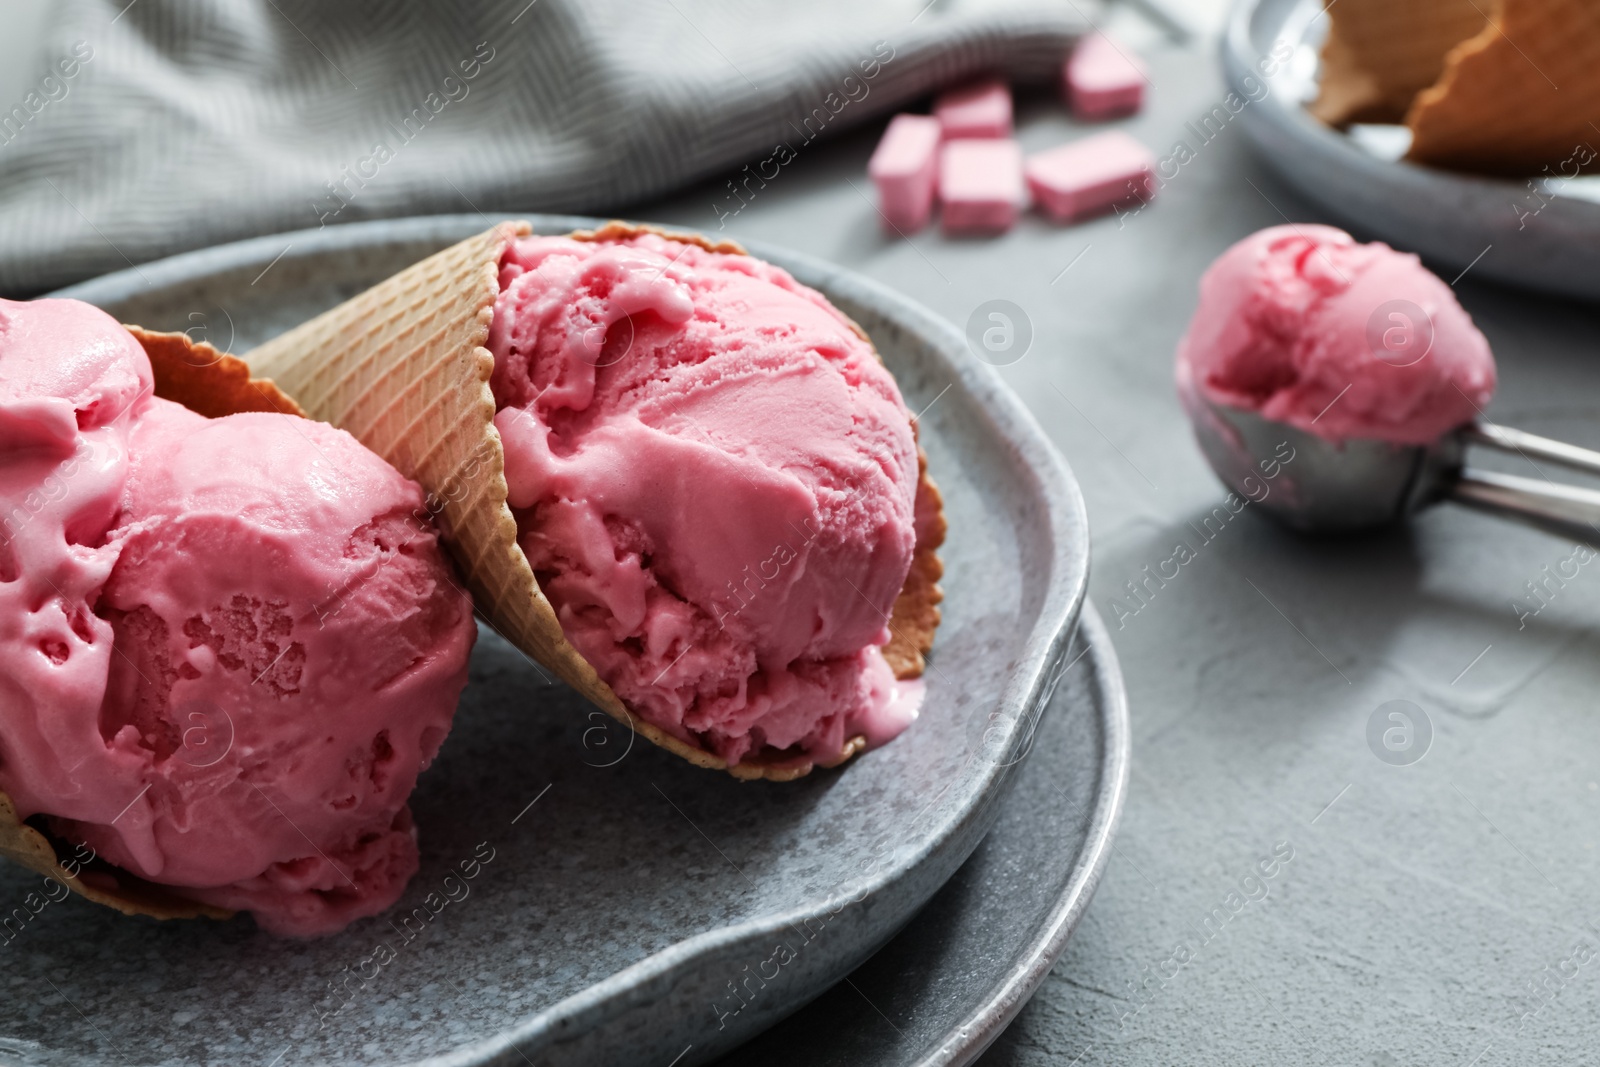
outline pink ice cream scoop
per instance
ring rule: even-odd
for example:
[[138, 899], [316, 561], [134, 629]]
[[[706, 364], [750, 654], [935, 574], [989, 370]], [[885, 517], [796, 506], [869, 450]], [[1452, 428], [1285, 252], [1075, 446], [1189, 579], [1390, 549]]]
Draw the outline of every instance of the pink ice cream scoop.
[[754, 257], [715, 252], [648, 233], [615, 240], [520, 239], [505, 253], [489, 341], [509, 495], [523, 549], [570, 642], [633, 712], [685, 743], [734, 763], [774, 751], [837, 757], [848, 737], [880, 744], [904, 728], [914, 709], [882, 656], [889, 614], [913, 559], [918, 459], [909, 410], [870, 345], [822, 296]]
[[1438, 501], [1450, 500], [1586, 539], [1600, 526], [1600, 492], [1467, 467], [1464, 458], [1468, 446], [1485, 447], [1600, 475], [1600, 454], [1489, 422], [1481, 417], [1497, 383], [1490, 346], [1445, 283], [1422, 267], [1418, 259], [1377, 243], [1364, 245], [1332, 227], [1290, 225], [1263, 230], [1229, 248], [1202, 277], [1200, 305], [1177, 353], [1177, 389], [1207, 460], [1231, 489], [1228, 513], [1253, 504], [1297, 528], [1322, 531], [1352, 530], [1391, 523]]
[[1178, 350], [1178, 377], [1211, 401], [1249, 411], [1330, 439], [1367, 438], [1402, 444], [1427, 444], [1471, 421], [1488, 402], [1496, 385], [1495, 361], [1486, 340], [1447, 285], [1417, 259], [1380, 243], [1360, 244], [1343, 231], [1319, 225], [1287, 225], [1262, 230], [1229, 248], [1201, 277], [1199, 305]]
[[246, 413], [209, 420], [153, 395], [150, 361], [126, 329], [95, 308], [71, 300], [0, 302], [0, 706], [0, 786], [24, 817], [43, 815], [54, 833], [141, 877], [216, 907], [250, 910], [268, 932], [305, 937], [327, 934], [392, 905], [419, 864], [407, 797], [449, 730], [475, 634], [471, 610], [439, 549], [420, 488], [341, 430], [288, 415]]

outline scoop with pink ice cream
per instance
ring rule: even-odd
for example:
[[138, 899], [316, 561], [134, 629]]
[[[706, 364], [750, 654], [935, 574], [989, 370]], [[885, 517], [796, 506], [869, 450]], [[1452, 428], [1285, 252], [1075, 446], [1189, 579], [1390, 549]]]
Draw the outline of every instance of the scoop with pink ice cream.
[[253, 911], [259, 926], [284, 936], [320, 936], [392, 905], [419, 864], [407, 797], [449, 730], [476, 631], [470, 606], [440, 552], [420, 488], [340, 429], [288, 415], [253, 413], [208, 419], [153, 395], [152, 367], [141, 345], [110, 316], [76, 301], [0, 302], [0, 754], [0, 787], [24, 818], [43, 815], [49, 830], [133, 874], [208, 905]]
[[1263, 230], [1229, 248], [1202, 277], [1200, 306], [1177, 349], [1177, 388], [1203, 454], [1232, 490], [1224, 505], [1234, 515], [1251, 503], [1297, 529], [1324, 532], [1358, 530], [1392, 523], [1436, 502], [1449, 500], [1584, 539], [1600, 524], [1600, 491], [1469, 467], [1464, 456], [1471, 445], [1600, 475], [1600, 453], [1489, 422], [1482, 414], [1496, 386], [1496, 366], [1488, 344], [1444, 282], [1423, 268], [1418, 259], [1378, 243], [1362, 245], [1330, 226], [1286, 226]]
[[850, 754], [853, 737], [875, 746], [898, 734], [915, 714], [915, 686], [899, 683], [884, 656], [890, 614], [910, 570], [920, 530], [942, 522], [919, 492], [919, 458], [909, 410], [868, 340], [820, 295], [760, 260], [644, 233], [600, 241], [543, 236], [516, 240], [504, 255], [489, 342], [509, 496], [522, 547], [571, 644], [633, 713], [669, 735], [730, 764], [794, 753], [827, 766]]
[[1446, 284], [1416, 258], [1379, 243], [1361, 244], [1342, 231], [1321, 225], [1287, 225], [1262, 230], [1227, 249], [1201, 278], [1199, 305], [1177, 353], [1180, 394], [1194, 389], [1211, 402], [1253, 412], [1335, 441], [1356, 438], [1423, 446], [1473, 420], [1488, 402], [1496, 385], [1495, 361], [1486, 340]]

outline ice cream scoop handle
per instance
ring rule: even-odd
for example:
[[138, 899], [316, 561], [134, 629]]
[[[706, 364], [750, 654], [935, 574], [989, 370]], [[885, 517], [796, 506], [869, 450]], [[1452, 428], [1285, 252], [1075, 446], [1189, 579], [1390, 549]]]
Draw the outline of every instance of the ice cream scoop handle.
[[1600, 544], [1600, 491], [1511, 475], [1468, 469], [1463, 471], [1449, 492], [1450, 499], [1477, 509], [1519, 519], [1534, 526], [1591, 543]]
[[1589, 474], [1600, 475], [1600, 452], [1568, 444], [1515, 429], [1481, 421], [1463, 429], [1462, 436], [1467, 443], [1491, 448], [1508, 454], [1517, 455], [1532, 462], [1543, 460]]

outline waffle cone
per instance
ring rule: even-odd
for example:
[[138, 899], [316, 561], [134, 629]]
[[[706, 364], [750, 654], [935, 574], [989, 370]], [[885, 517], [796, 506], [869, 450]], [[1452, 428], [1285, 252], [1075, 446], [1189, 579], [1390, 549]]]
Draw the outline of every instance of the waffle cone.
[[271, 380], [252, 378], [249, 365], [231, 354], [221, 353], [207, 343], [192, 341], [185, 333], [160, 333], [129, 325], [129, 330], [145, 349], [154, 370], [156, 396], [173, 401], [209, 418], [247, 412], [272, 412], [304, 416], [304, 411]]
[[1437, 166], [1493, 173], [1537, 173], [1543, 168], [1568, 176], [1595, 160], [1600, 138], [1600, 5], [1591, 0], [1502, 0], [1490, 25], [1450, 51], [1441, 80], [1418, 95], [1405, 119], [1414, 136], [1408, 159]]
[[[247, 364], [234, 356], [218, 352], [208, 344], [194, 342], [183, 333], [160, 333], [129, 325], [129, 332], [143, 345], [154, 370], [155, 394], [211, 418], [242, 412], [265, 411], [302, 415], [300, 408], [270, 380], [252, 379]], [[11, 799], [0, 791], [0, 856], [58, 882], [82, 897], [127, 914], [166, 919], [207, 917], [225, 919], [234, 913], [188, 900], [169, 887], [149, 882], [96, 859], [61, 861], [50, 838], [21, 820]]]
[[141, 915], [165, 920], [207, 917], [225, 920], [234, 913], [185, 899], [168, 887], [145, 881], [97, 860], [82, 866], [69, 857], [65, 864], [58, 858], [51, 840], [38, 830], [19, 820], [13, 802], [0, 791], [0, 855], [43, 876], [53, 879], [80, 896], [128, 915]]
[[[527, 223], [503, 223], [424, 260], [248, 354], [251, 368], [279, 383], [313, 417], [341, 426], [424, 487], [444, 538], [483, 616], [496, 631], [607, 713], [653, 743], [701, 767], [726, 770], [740, 778], [792, 779], [808, 773], [814, 764], [837, 765], [865, 747], [864, 738], [850, 738], [836, 758], [821, 761], [788, 756], [733, 765], [634, 715], [566, 638], [517, 540], [517, 525], [508, 505], [502, 444], [493, 423], [495, 408], [489, 384], [494, 359], [485, 346], [498, 290], [498, 264], [511, 241], [530, 232]], [[945, 528], [938, 494], [922, 460], [918, 502], [930, 517], [919, 525], [937, 534], [920, 539], [911, 572], [889, 620], [894, 639], [884, 652], [899, 678], [919, 677], [938, 622], [940, 564], [935, 553]], [[572, 234], [578, 240], [620, 239], [649, 230], [612, 222], [599, 230]], [[745, 254], [736, 244], [650, 230], [718, 253]]]
[[1485, 12], [1493, 9], [1490, 0], [1329, 0], [1327, 14], [1331, 24], [1323, 47], [1320, 92], [1310, 109], [1314, 116], [1339, 128], [1354, 122], [1398, 123], [1403, 120], [1417, 94], [1435, 83], [1443, 72], [1447, 55], [1453, 47], [1483, 30], [1489, 24]]

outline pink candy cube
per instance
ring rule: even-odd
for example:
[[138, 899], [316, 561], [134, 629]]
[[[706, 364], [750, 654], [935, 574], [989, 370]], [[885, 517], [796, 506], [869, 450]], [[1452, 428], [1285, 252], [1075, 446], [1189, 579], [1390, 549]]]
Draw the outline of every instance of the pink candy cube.
[[1068, 222], [1104, 212], [1121, 203], [1151, 199], [1155, 192], [1154, 155], [1135, 139], [1119, 131], [1110, 131], [1048, 150], [1028, 158], [1025, 169], [1026, 181], [1036, 203], [1055, 221]]
[[868, 165], [868, 173], [878, 189], [881, 212], [887, 228], [903, 233], [914, 232], [926, 224], [931, 214], [937, 179], [938, 150], [941, 139], [941, 123], [933, 117], [900, 113], [891, 120]]
[[1012, 131], [1012, 102], [1009, 88], [1001, 80], [991, 79], [947, 91], [936, 99], [934, 110], [947, 140], [962, 138], [1008, 138]]
[[1063, 73], [1063, 88], [1075, 115], [1081, 119], [1102, 119], [1137, 112], [1141, 107], [1146, 78], [1144, 65], [1133, 53], [1104, 35], [1096, 32], [1081, 39], [1067, 60]]
[[1025, 195], [1022, 178], [1022, 159], [1020, 146], [1011, 139], [959, 139], [946, 142], [942, 152], [939, 182], [939, 194], [943, 207], [943, 228], [947, 233], [996, 232], [1008, 230], [1014, 222]]

